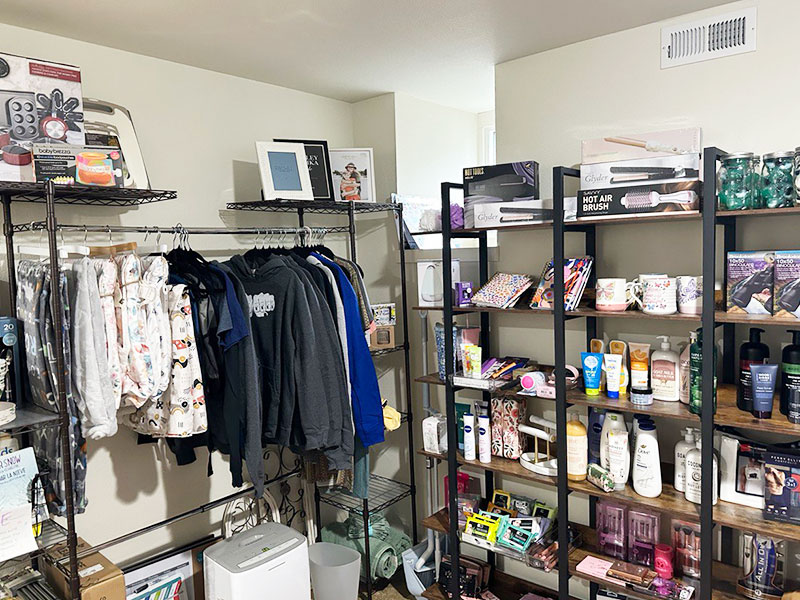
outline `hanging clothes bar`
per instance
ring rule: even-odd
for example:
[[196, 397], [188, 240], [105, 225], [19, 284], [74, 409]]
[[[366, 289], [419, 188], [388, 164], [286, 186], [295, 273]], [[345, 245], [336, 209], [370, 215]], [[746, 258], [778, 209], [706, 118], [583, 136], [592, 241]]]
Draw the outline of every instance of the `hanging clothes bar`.
[[[333, 233], [348, 233], [350, 228], [345, 226], [333, 227], [219, 227], [186, 227], [178, 225], [170, 227], [138, 226], [100, 225], [57, 224], [56, 229], [62, 231], [71, 231], [91, 233], [125, 233], [160, 234], [213, 235], [267, 235], [298, 234], [303, 233], [315, 236]], [[47, 226], [43, 220], [30, 223], [18, 224], [13, 227], [14, 233], [20, 233], [46, 230]]]

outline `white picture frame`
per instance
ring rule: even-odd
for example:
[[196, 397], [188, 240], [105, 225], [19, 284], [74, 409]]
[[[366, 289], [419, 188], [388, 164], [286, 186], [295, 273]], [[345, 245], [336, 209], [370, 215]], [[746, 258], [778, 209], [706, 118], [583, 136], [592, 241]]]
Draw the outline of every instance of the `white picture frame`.
[[[338, 202], [377, 202], [376, 194], [373, 148], [347, 148], [329, 150], [333, 183], [334, 199]], [[352, 177], [345, 177], [349, 172]]]
[[263, 198], [267, 200], [315, 200], [310, 177], [304, 145], [300, 143], [270, 142], [257, 141], [256, 146], [258, 166], [262, 184]]

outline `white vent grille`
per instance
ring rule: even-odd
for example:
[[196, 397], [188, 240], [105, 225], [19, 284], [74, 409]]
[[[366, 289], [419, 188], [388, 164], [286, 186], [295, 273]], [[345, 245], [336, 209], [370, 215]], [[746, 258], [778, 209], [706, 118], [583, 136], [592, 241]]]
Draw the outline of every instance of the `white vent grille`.
[[661, 69], [749, 52], [756, 50], [756, 22], [757, 10], [755, 6], [732, 13], [712, 16], [694, 21], [661, 28]]

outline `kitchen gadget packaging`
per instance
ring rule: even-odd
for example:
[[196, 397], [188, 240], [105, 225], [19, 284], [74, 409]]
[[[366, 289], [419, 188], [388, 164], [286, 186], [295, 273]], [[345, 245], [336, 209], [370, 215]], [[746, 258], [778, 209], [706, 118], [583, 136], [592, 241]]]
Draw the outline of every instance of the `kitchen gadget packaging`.
[[[552, 219], [552, 200], [549, 205], [533, 202], [539, 199], [540, 192], [539, 183], [539, 165], [535, 160], [463, 169], [464, 201], [464, 224], [466, 228], [494, 226], [478, 218], [479, 214], [489, 215], [496, 214], [498, 223], [501, 215], [506, 215], [531, 223], [542, 222]], [[487, 205], [497, 205], [496, 209], [484, 213], [481, 207]], [[504, 206], [512, 210], [506, 214], [499, 210]], [[516, 206], [521, 203], [527, 203], [523, 206]]]
[[[418, 261], [417, 266], [418, 306], [441, 306], [443, 302], [443, 261], [439, 260], [432, 261]], [[460, 271], [460, 262], [457, 258], [451, 261], [451, 270], [453, 286], [457, 282], [461, 280]]]
[[760, 444], [737, 438], [727, 434], [721, 434], [719, 438], [720, 475], [720, 498], [725, 501], [761, 509], [764, 509], [765, 475], [765, 455], [768, 449]]
[[800, 249], [791, 251], [776, 251], [774, 266], [774, 315], [781, 317], [789, 317], [800, 318]]
[[800, 524], [800, 455], [768, 451], [765, 455], [765, 500], [763, 513], [764, 519], [782, 521]]
[[753, 251], [751, 252], [729, 252], [727, 256], [727, 275], [726, 306], [728, 312], [756, 314], [773, 314], [774, 269], [775, 253], [770, 251]]
[[656, 158], [646, 158], [609, 162], [581, 164], [581, 189], [616, 188], [631, 188], [637, 186], [658, 183], [673, 183], [688, 179], [699, 179], [700, 165], [700, 154], [682, 154]]
[[[125, 600], [126, 596], [124, 577], [122, 571], [98, 551], [80, 559], [78, 565], [78, 572], [80, 576], [80, 597], [84, 600]], [[48, 583], [64, 598], [70, 597], [68, 577], [53, 563], [68, 557], [68, 548], [65, 542], [50, 549], [48, 554], [51, 560], [41, 562], [43, 573]], [[77, 552], [80, 554], [91, 548], [83, 539], [78, 537]]]
[[698, 127], [643, 133], [628, 133], [608, 135], [602, 138], [582, 141], [581, 148], [581, 165], [640, 159], [654, 159], [668, 157], [683, 154], [695, 154], [699, 155], [702, 151], [702, 130]]
[[629, 218], [657, 213], [698, 213], [700, 208], [700, 199], [701, 183], [698, 178], [677, 180], [670, 183], [645, 183], [631, 187], [617, 187], [582, 189], [578, 194], [577, 218], [584, 219], [612, 217]]
[[64, 144], [33, 144], [32, 148], [35, 176], [37, 183], [52, 180], [57, 184], [66, 185], [91, 185], [105, 187], [122, 187], [124, 183], [124, 163], [121, 151], [117, 148], [101, 146], [76, 146]]

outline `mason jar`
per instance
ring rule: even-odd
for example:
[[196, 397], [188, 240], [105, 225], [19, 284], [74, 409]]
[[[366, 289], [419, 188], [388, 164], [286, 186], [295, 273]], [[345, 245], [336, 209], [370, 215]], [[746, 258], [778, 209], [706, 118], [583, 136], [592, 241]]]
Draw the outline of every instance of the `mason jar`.
[[795, 193], [794, 204], [800, 207], [800, 147], [795, 149], [794, 164], [794, 189]]
[[717, 174], [717, 184], [718, 206], [719, 210], [744, 210], [758, 207], [759, 201], [757, 190], [758, 186], [758, 158], [752, 152], [739, 152], [725, 155], [721, 157], [721, 165]]
[[793, 206], [795, 197], [794, 180], [794, 160], [795, 154], [792, 150], [785, 152], [775, 152], [763, 155], [763, 164], [761, 170], [760, 194], [762, 206], [766, 208], [779, 208]]

